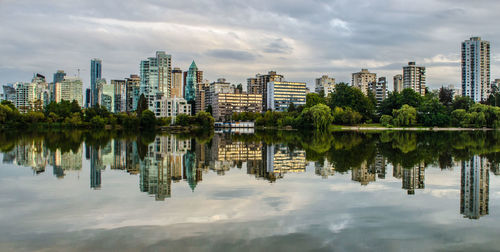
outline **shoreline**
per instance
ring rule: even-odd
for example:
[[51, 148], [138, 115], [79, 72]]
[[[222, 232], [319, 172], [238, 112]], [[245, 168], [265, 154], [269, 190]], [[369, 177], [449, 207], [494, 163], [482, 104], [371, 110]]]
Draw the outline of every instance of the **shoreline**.
[[377, 127], [355, 126], [342, 126], [338, 129], [340, 130], [357, 131], [392, 131], [390, 130], [399, 131], [493, 131], [497, 129], [489, 128], [468, 128], [446, 127], [390, 127], [392, 128], [386, 127]]

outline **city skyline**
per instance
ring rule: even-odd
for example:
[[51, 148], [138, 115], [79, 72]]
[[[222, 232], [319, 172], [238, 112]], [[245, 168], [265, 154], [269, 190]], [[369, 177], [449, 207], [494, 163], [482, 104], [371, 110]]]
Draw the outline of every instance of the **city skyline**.
[[[223, 77], [232, 83], [246, 83], [246, 79], [255, 73], [273, 70], [287, 75], [290, 80], [306, 82], [311, 89], [315, 79], [325, 74], [336, 78], [337, 82], [349, 82], [351, 74], [365, 68], [389, 79], [401, 72], [401, 67], [413, 60], [426, 67], [428, 87], [435, 88], [448, 84], [460, 85], [460, 42], [474, 36], [479, 36], [492, 43], [491, 80], [497, 77], [500, 62], [494, 48], [500, 36], [494, 33], [495, 6], [500, 4], [494, 1], [482, 1], [478, 3], [441, 1], [428, 1], [419, 6], [410, 6], [400, 1], [381, 1], [359, 4], [355, 3], [331, 2], [294, 3], [276, 2], [266, 5], [253, 2], [245, 3], [166, 3], [158, 4], [147, 2], [139, 4], [130, 2], [119, 4], [107, 3], [98, 9], [90, 2], [70, 4], [64, 3], [52, 3], [1, 1], [0, 6], [4, 35], [0, 40], [3, 46], [0, 50], [5, 57], [0, 62], [0, 85], [27, 79], [36, 71], [48, 76], [60, 69], [65, 70], [69, 77], [77, 75], [79, 69], [85, 88], [89, 87], [90, 79], [89, 59], [96, 57], [103, 60], [103, 77], [107, 79], [122, 79], [132, 74], [139, 74], [139, 61], [160, 49], [172, 55], [172, 67], [178, 67], [186, 71], [193, 59], [204, 71], [207, 79], [212, 80]], [[126, 13], [132, 9], [138, 11], [128, 16], [116, 15], [112, 13]], [[231, 16], [221, 19], [221, 13], [235, 13]], [[198, 15], [208, 10], [214, 15]], [[374, 10], [379, 15], [366, 15]], [[151, 7], [158, 8], [159, 12], [151, 11]], [[29, 22], [36, 16], [37, 22]], [[41, 37], [51, 38], [42, 41]]]

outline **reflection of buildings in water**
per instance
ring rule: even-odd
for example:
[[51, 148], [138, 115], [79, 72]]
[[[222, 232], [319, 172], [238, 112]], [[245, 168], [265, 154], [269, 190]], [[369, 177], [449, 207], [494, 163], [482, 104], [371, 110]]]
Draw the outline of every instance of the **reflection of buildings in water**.
[[410, 195], [414, 195], [416, 189], [424, 189], [425, 187], [424, 181], [425, 177], [425, 164], [421, 163], [415, 167], [407, 169], [408, 168], [403, 168], [402, 171], [402, 189], [403, 189], [407, 190], [407, 194]]
[[65, 171], [81, 170], [82, 166], [82, 149], [80, 145], [77, 152], [70, 151], [63, 153], [58, 148], [55, 152], [51, 152], [49, 164], [53, 166], [53, 173], [56, 177], [61, 178], [65, 176]]
[[376, 179], [376, 167], [373, 165], [369, 165], [367, 161], [363, 161], [363, 162], [360, 167], [353, 168], [351, 172], [353, 182], [354, 181], [356, 181], [361, 183], [361, 185], [368, 185], [370, 181], [371, 182], [375, 181]]
[[402, 169], [403, 169], [401, 165], [399, 164], [393, 164], [393, 177], [399, 179], [403, 178], [402, 177]]
[[188, 183], [193, 192], [199, 182], [202, 181], [202, 172], [201, 170], [196, 168], [196, 156], [194, 152], [188, 151], [184, 156], [184, 164], [183, 168], [184, 172], [183, 177]]
[[250, 142], [248, 143], [240, 141], [234, 141], [230, 139], [230, 135], [215, 135], [212, 140], [211, 153], [211, 161], [209, 161], [209, 165], [210, 169], [216, 171], [218, 175], [223, 175], [232, 168], [236, 166], [241, 168], [242, 162], [254, 162], [262, 159], [262, 142], [254, 143]]
[[325, 160], [323, 163], [319, 162], [315, 162], [315, 174], [320, 176], [325, 179], [329, 177], [329, 176], [333, 176], [335, 172], [335, 167], [325, 159]]
[[461, 169], [461, 190], [460, 213], [463, 214], [464, 218], [474, 219], [478, 219], [482, 216], [487, 215], [489, 211], [489, 165], [486, 159], [475, 155], [470, 161], [463, 161]]
[[379, 154], [378, 153], [375, 157], [374, 165], [375, 165], [377, 175], [379, 179], [385, 179], [386, 173], [386, 159], [383, 155]]
[[44, 141], [37, 141], [33, 140], [27, 143], [17, 145], [12, 152], [12, 154], [7, 156], [16, 157], [12, 161], [16, 163], [17, 165], [27, 167], [31, 167], [34, 173], [38, 174], [44, 172], [45, 168], [48, 163], [47, 156], [48, 158], [48, 151], [43, 142]]
[[90, 152], [90, 187], [93, 189], [100, 189], [101, 187], [101, 170], [102, 170], [106, 169], [102, 162], [101, 155], [101, 154], [98, 147], [90, 146], [89, 150]]
[[139, 162], [140, 164], [140, 190], [149, 194], [154, 194], [156, 200], [162, 200], [171, 197], [171, 186], [172, 180], [178, 180], [182, 178], [182, 168], [185, 161], [185, 157], [187, 150], [191, 148], [191, 144], [190, 140], [179, 141], [173, 134], [168, 136], [159, 136], [155, 138], [155, 141], [148, 146], [148, 151], [145, 158]]
[[364, 161], [359, 168], [353, 168], [351, 172], [353, 182], [354, 181], [361, 182], [361, 185], [367, 185], [371, 182], [376, 181], [376, 176], [380, 179], [385, 179], [386, 173], [386, 159], [382, 154], [377, 154], [373, 160], [374, 161]]
[[282, 175], [288, 173], [298, 173], [305, 172], [307, 163], [305, 157], [305, 150], [295, 150], [291, 151], [286, 145], [282, 144], [274, 145], [267, 146], [267, 171], [271, 173], [276, 173]]

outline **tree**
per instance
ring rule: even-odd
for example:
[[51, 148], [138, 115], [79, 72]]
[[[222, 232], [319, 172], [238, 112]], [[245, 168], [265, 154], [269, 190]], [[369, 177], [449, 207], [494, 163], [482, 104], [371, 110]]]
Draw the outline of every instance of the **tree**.
[[453, 110], [462, 109], [468, 111], [470, 107], [474, 104], [474, 101], [469, 97], [465, 96], [456, 97], [452, 104], [452, 108]]
[[450, 118], [444, 105], [440, 103], [438, 99], [436, 98], [425, 97], [420, 107], [418, 108], [419, 112], [418, 117], [419, 117], [418, 121], [426, 126], [447, 126], [450, 122]]
[[415, 124], [416, 124], [416, 116], [417, 114], [416, 109], [406, 104], [401, 107], [401, 109], [393, 111], [393, 117], [394, 117], [393, 121], [396, 127], [397, 126], [411, 126]]
[[156, 118], [154, 113], [148, 109], [142, 112], [140, 119], [140, 123], [141, 127], [146, 128], [154, 128], [156, 125]]
[[335, 107], [345, 108], [349, 107], [355, 111], [359, 112], [363, 116], [364, 120], [368, 120], [372, 118], [374, 113], [375, 106], [370, 99], [366, 96], [357, 88], [351, 87], [344, 83], [338, 83], [335, 88], [335, 92], [328, 96], [327, 104], [331, 109], [335, 109]]
[[139, 98], [136, 111], [138, 116], [141, 116], [143, 111], [147, 110], [148, 108], [148, 104], [146, 99], [144, 95], [145, 94], [141, 94]]
[[295, 112], [296, 110], [295, 106], [293, 102], [291, 102], [288, 107], [287, 111], [290, 112]]
[[175, 120], [175, 124], [181, 126], [188, 126], [189, 124], [189, 115], [185, 114], [180, 114], [178, 115], [177, 115]]
[[382, 126], [386, 127], [391, 125], [393, 120], [393, 117], [389, 115], [382, 115], [380, 119], [380, 124], [381, 122]]
[[214, 122], [215, 122], [214, 118], [209, 114], [211, 113], [201, 111], [196, 114], [195, 119], [196, 123], [204, 129], [209, 129], [214, 127]]
[[450, 106], [452, 104], [453, 100], [453, 90], [449, 89], [450, 88], [441, 87], [439, 91], [439, 102], [444, 105], [446, 106]]
[[316, 93], [310, 93], [306, 95], [306, 108], [309, 108], [314, 106], [318, 104], [323, 104], [325, 103], [325, 99], [318, 94]]
[[332, 116], [331, 115], [331, 109], [327, 106], [324, 104], [319, 104], [309, 108], [305, 108], [302, 112], [303, 118], [307, 118], [312, 120], [312, 126], [317, 130], [323, 130], [327, 129], [329, 125], [333, 120]]

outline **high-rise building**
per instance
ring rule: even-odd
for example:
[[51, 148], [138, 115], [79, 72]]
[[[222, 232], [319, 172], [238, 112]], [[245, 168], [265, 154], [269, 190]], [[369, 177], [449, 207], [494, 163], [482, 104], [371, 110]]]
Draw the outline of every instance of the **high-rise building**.
[[461, 176], [461, 190], [460, 213], [464, 215], [464, 218], [475, 219], [479, 219], [480, 217], [489, 213], [489, 169], [487, 159], [475, 155], [470, 161], [462, 161]]
[[259, 92], [258, 85], [257, 87], [258, 78], [248, 78], [247, 81], [247, 92], [251, 94], [262, 94], [262, 92]]
[[137, 75], [130, 75], [130, 77], [126, 79], [126, 111], [129, 112], [135, 111], [137, 107], [138, 100], [140, 96], [140, 84], [141, 80], [139, 76]]
[[115, 85], [111, 84], [107, 84], [104, 82], [102, 82], [98, 84], [98, 93], [99, 95], [98, 104], [107, 109], [109, 112], [114, 113], [116, 112], [115, 107], [115, 101], [116, 96], [115, 89]]
[[490, 91], [493, 91], [493, 87], [494, 88], [499, 91], [500, 91], [500, 79], [495, 79], [493, 82], [492, 80], [491, 87], [492, 90]]
[[19, 82], [14, 84], [16, 92], [16, 100], [15, 105], [17, 109], [21, 112], [26, 112], [33, 109], [35, 105], [36, 95], [36, 84], [34, 83], [23, 83]]
[[[256, 82], [252, 80], [249, 83], [247, 79], [247, 90], [255, 94], [262, 94], [262, 109], [265, 111], [269, 109], [267, 95], [268, 83], [275, 81], [279, 82], [284, 81], [283, 75], [280, 75], [275, 72], [277, 71], [270, 71], [266, 74], [258, 74], [254, 76], [257, 80]], [[248, 85], [251, 84], [250, 86]]]
[[91, 89], [91, 102], [91, 106], [95, 106], [98, 102], [98, 94], [97, 81], [102, 78], [102, 61], [96, 58], [91, 60], [91, 71], [90, 75]]
[[84, 105], [83, 101], [82, 88], [83, 84], [81, 79], [77, 77], [65, 77], [60, 83], [56, 83], [55, 96], [55, 102], [59, 102], [63, 100], [71, 102], [75, 100], [76, 101], [77, 101], [80, 106]]
[[195, 104], [195, 114], [201, 111], [203, 111], [207, 109], [208, 105], [212, 105], [210, 104], [206, 104], [207, 98], [208, 97], [206, 97], [209, 92], [210, 84], [208, 80], [204, 80], [206, 81], [200, 82], [197, 84]]
[[396, 92], [401, 92], [403, 89], [403, 76], [400, 74], [398, 74], [393, 77], [393, 91]]
[[305, 105], [306, 101], [306, 83], [302, 82], [283, 82], [274, 81], [267, 83], [267, 101], [268, 109], [279, 111], [286, 111], [292, 102], [296, 106]]
[[89, 88], [87, 88], [85, 92], [85, 108], [90, 108], [91, 106], [91, 89]]
[[262, 112], [262, 95], [260, 94], [236, 93], [218, 93], [214, 95], [213, 100], [212, 107], [213, 111], [213, 115], [216, 120], [226, 120], [230, 119], [233, 113], [249, 112], [260, 113]]
[[426, 85], [426, 70], [424, 66], [418, 66], [413, 62], [409, 62], [408, 65], [403, 67], [403, 87], [404, 89], [409, 88], [413, 89], [413, 90], [421, 95], [425, 95]]
[[321, 92], [323, 92], [326, 97], [327, 95], [333, 92], [334, 92], [335, 86], [335, 78], [331, 78], [327, 76], [329, 75], [324, 75], [320, 78], [317, 78], [315, 81], [315, 92], [319, 94]]
[[215, 82], [211, 82], [205, 94], [205, 106], [211, 105], [213, 109], [214, 103], [213, 105], [215, 95], [219, 93], [234, 93], [234, 86], [233, 86], [228, 82], [227, 82], [225, 78], [220, 78]]
[[114, 111], [115, 113], [124, 112], [126, 111], [126, 80], [111, 80], [111, 85], [113, 85], [114, 89], [114, 96], [115, 94], [114, 101]]
[[13, 84], [8, 84], [3, 86], [3, 100], [6, 100], [11, 102], [11, 103], [15, 105], [16, 103], [16, 89]]
[[171, 96], [172, 98], [179, 97], [177, 98], [182, 98], [183, 96], [183, 85], [182, 80], [183, 82], [183, 77], [182, 73], [183, 73], [181, 69], [176, 67], [172, 71], [172, 79]]
[[59, 82], [63, 81], [65, 76], [66, 76], [66, 72], [65, 74], [64, 70], [58, 70], [56, 71], [58, 72], [54, 73], [53, 78], [53, 82], [54, 84]]
[[370, 83], [369, 87], [371, 92], [373, 93], [377, 101], [377, 104], [380, 104], [383, 100], [387, 98], [387, 84], [386, 77], [380, 77], [376, 83]]
[[358, 88], [366, 95], [368, 95], [369, 87], [370, 83], [376, 83], [377, 81], [376, 73], [370, 73], [367, 69], [363, 69], [359, 72], [355, 73], [352, 74], [352, 86]]
[[480, 37], [472, 37], [468, 40], [462, 42], [461, 54], [462, 58], [461, 60], [462, 76], [462, 95], [470, 97], [476, 102], [480, 102], [487, 99], [491, 91], [490, 80], [490, 42], [482, 40]]
[[153, 102], [155, 98], [158, 94], [170, 97], [171, 83], [172, 79], [171, 76], [172, 72], [171, 65], [171, 55], [166, 54], [164, 51], [156, 51], [156, 57], [152, 57], [145, 60], [141, 61], [140, 70], [140, 76], [141, 80], [140, 89], [140, 93], [143, 94], [148, 102], [148, 106], [151, 107], [153, 106]]
[[199, 70], [196, 64], [193, 60], [187, 72], [183, 73], [185, 74], [184, 87], [184, 98], [189, 102], [194, 102], [196, 98], [196, 93], [197, 83], [202, 82], [203, 78], [203, 72]]

